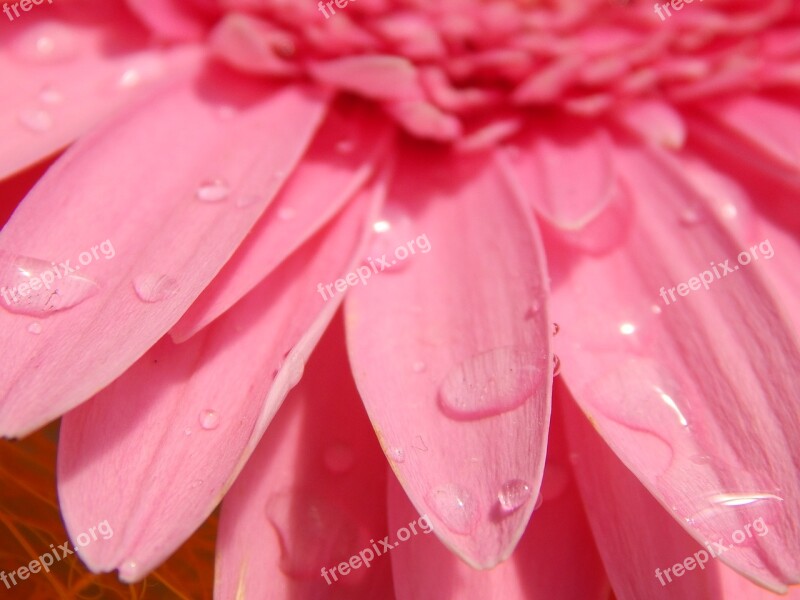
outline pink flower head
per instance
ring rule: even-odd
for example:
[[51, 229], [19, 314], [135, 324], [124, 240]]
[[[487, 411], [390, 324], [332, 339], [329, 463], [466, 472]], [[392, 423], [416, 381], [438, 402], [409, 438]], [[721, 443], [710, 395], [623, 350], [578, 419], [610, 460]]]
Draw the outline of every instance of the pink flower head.
[[[217, 598], [607, 598], [612, 587], [617, 598], [765, 598], [800, 583], [800, 353], [797, 261], [800, 226], [800, 5], [788, 0], [670, 2], [427, 0], [60, 0], [10, 5], [0, 33], [0, 78], [4, 83], [0, 168], [12, 214], [0, 234], [0, 435], [19, 438], [62, 415], [57, 484], [64, 518], [82, 560], [95, 572], [118, 570], [122, 581], [139, 581], [168, 557], [222, 501], [215, 582]], [[113, 528], [113, 537], [82, 546], [80, 534], [101, 521]], [[64, 149], [41, 176], [26, 168]]]

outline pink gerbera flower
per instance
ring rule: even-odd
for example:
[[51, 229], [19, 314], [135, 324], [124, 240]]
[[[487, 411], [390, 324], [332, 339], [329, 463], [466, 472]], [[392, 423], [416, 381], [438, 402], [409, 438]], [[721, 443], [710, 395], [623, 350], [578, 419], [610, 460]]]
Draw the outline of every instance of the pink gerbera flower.
[[[118, 570], [123, 581], [138, 581], [165, 560], [222, 501], [215, 593], [218, 598], [608, 598], [610, 586], [618, 598], [764, 598], [800, 582], [800, 349], [798, 342], [800, 141], [800, 9], [790, 0], [649, 3], [600, 1], [232, 0], [63, 0], [37, 4], [11, 4], [0, 32], [0, 78], [4, 83], [0, 176], [8, 177], [68, 146], [19, 204], [0, 234], [0, 435], [20, 437], [62, 415], [57, 482], [64, 519], [82, 560], [95, 572]], [[102, 522], [114, 534], [85, 544], [81, 536]]]

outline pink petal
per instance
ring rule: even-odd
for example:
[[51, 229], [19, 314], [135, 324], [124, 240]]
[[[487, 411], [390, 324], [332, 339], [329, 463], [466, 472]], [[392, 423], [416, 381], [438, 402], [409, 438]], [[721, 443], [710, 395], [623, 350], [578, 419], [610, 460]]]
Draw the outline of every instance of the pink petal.
[[[342, 322], [337, 318], [310, 360], [306, 376], [291, 395], [223, 503], [218, 535], [215, 592], [217, 598], [371, 598], [393, 599], [390, 557], [379, 556], [344, 575], [337, 566], [386, 536], [386, 462], [364, 412], [347, 365]], [[321, 571], [327, 569], [327, 582]]]
[[84, 531], [87, 523], [102, 514], [116, 531], [113, 539], [103, 546], [86, 547], [82, 558], [93, 570], [106, 571], [117, 568], [124, 581], [138, 581], [161, 562], [199, 526], [220, 501], [248, 459], [289, 390], [300, 380], [305, 362], [336, 311], [338, 302], [323, 303], [314, 288], [318, 281], [336, 278], [348, 267], [363, 235], [367, 214], [374, 212], [368, 195], [354, 202], [328, 229], [320, 233], [216, 323], [178, 347], [166, 337], [107, 389], [63, 418], [59, 456], [59, 497], [69, 532]]
[[[161, 337], [175, 323], [233, 253], [301, 156], [324, 112], [326, 102], [296, 86], [265, 96], [271, 88], [213, 70], [208, 79], [190, 86], [181, 83], [99, 133], [81, 140], [54, 165], [21, 205], [0, 235], [0, 247], [3, 251], [2, 284], [16, 284], [19, 265], [32, 271], [48, 269], [50, 261], [73, 260], [94, 248], [98, 257], [75, 277], [57, 281], [60, 296], [41, 289], [32, 299], [35, 316], [45, 319], [40, 336], [27, 333], [31, 317], [0, 310], [0, 338], [6, 353], [0, 369], [0, 434], [21, 436], [85, 400], [111, 382]], [[227, 120], [217, 115], [220, 98], [241, 103], [241, 113]], [[96, 249], [106, 239], [115, 250], [100, 261]], [[236, 206], [240, 199], [257, 193], [259, 200], [242, 208]], [[69, 310], [51, 312], [52, 300], [75, 306]], [[27, 257], [8, 261], [9, 255]], [[3, 308], [16, 305], [2, 301]]]
[[[533, 508], [541, 479], [547, 435], [551, 367], [549, 346], [551, 325], [545, 305], [547, 278], [536, 229], [529, 212], [508, 193], [494, 164], [485, 157], [453, 160], [448, 152], [424, 152], [415, 148], [404, 153], [383, 219], [377, 224], [370, 264], [393, 261], [392, 253], [413, 241], [416, 252], [351, 290], [346, 306], [349, 351], [359, 389], [391, 465], [419, 513], [428, 513], [440, 540], [474, 566], [487, 569], [508, 557], [521, 536]], [[505, 515], [498, 504], [498, 493], [505, 482], [520, 479], [531, 492]]]
[[682, 148], [686, 139], [686, 125], [680, 114], [668, 104], [660, 101], [649, 100], [645, 101], [634, 102], [619, 109], [617, 119], [627, 128], [636, 133], [642, 138], [651, 143], [674, 149]]
[[339, 103], [333, 108], [302, 161], [265, 215], [258, 222], [232, 258], [171, 331], [177, 343], [187, 339], [223, 313], [248, 292], [336, 214], [364, 183], [374, 170], [375, 162], [388, 144], [389, 131], [384, 118], [365, 105], [350, 101]]
[[[399, 600], [423, 598], [502, 598], [506, 600], [564, 599], [605, 600], [609, 597], [609, 587], [572, 474], [561, 424], [553, 422], [539, 504], [513, 555], [505, 562], [488, 571], [476, 571], [451, 554], [435, 536], [422, 534], [412, 538], [392, 550], [392, 562], [395, 590]], [[419, 518], [396, 479], [390, 481], [389, 504], [390, 531], [397, 532]]]
[[415, 66], [404, 58], [387, 55], [365, 55], [334, 59], [323, 62], [314, 62], [309, 65], [310, 74], [317, 80], [334, 85], [344, 90], [351, 91], [368, 98], [392, 100], [417, 100], [423, 98]]
[[201, 13], [182, 0], [125, 0], [128, 6], [144, 24], [160, 38], [167, 40], [177, 40], [181, 41], [196, 40], [201, 40], [206, 32], [208, 25], [204, 20]]
[[608, 135], [604, 129], [588, 125], [581, 120], [564, 118], [554, 122], [540, 122], [531, 127], [530, 132], [514, 140], [507, 153], [507, 169], [513, 177], [519, 192], [544, 218], [558, 227], [566, 229], [580, 229], [602, 212], [619, 192]]
[[[742, 524], [764, 516], [772, 531], [752, 547], [736, 546], [720, 559], [755, 580], [777, 589], [800, 580], [800, 537], [796, 525], [800, 517], [800, 493], [794, 457], [800, 454], [800, 408], [797, 404], [800, 360], [797, 343], [761, 273], [772, 269], [766, 258], [717, 278], [712, 271], [725, 259], [737, 266], [737, 255], [743, 250], [719, 222], [713, 204], [686, 185], [681, 172], [662, 167], [636, 150], [617, 149], [623, 180], [632, 188], [637, 222], [613, 253], [571, 261], [554, 244], [547, 256], [554, 257], [554, 304], [562, 330], [556, 350], [562, 361], [564, 377], [579, 404], [611, 447], [663, 506], [669, 506], [686, 530], [698, 540], [725, 538]], [[707, 270], [712, 280], [709, 290], [700, 288], [667, 304], [660, 295]], [[775, 253], [796, 254], [796, 248], [773, 244]]]
[[[117, 3], [103, 0], [85, 0], [79, 10], [56, 2], [24, 14], [25, 20], [0, 30], [0, 81], [12, 82], [0, 97], [0, 138], [8, 141], [0, 152], [0, 179], [51, 154], [70, 143], [92, 127], [175, 77], [187, 76], [196, 69], [202, 55], [200, 48], [185, 46], [171, 50], [147, 48], [147, 35]], [[126, 52], [110, 51], [108, 42], [112, 38], [117, 46], [126, 48]]]

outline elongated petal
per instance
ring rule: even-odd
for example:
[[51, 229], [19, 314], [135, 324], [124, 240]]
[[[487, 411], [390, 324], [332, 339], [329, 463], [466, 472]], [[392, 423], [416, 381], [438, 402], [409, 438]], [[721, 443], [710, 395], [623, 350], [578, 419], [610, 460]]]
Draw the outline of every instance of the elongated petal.
[[202, 13], [190, 4], [179, 0], [126, 0], [127, 5], [148, 28], [162, 38], [170, 40], [200, 40], [209, 26], [202, 17]]
[[[85, 270], [58, 278], [52, 290], [40, 289], [17, 302], [4, 302], [0, 317], [0, 339], [4, 354], [0, 369], [0, 434], [21, 435], [74, 407], [108, 384], [136, 360], [171, 327], [232, 255], [303, 153], [325, 110], [325, 101], [301, 88], [291, 86], [264, 97], [270, 88], [216, 70], [208, 72], [208, 79], [190, 86], [182, 83], [104, 130], [81, 141], [62, 157], [25, 199], [0, 235], [2, 284], [11, 288], [50, 268], [50, 262], [68, 259], [78, 268], [76, 257], [89, 255]], [[218, 100], [207, 84], [224, 88], [217, 92], [226, 102], [239, 101], [243, 110], [229, 119], [218, 118]], [[26, 333], [32, 317], [43, 319], [40, 336]], [[101, 255], [96, 251], [102, 240], [115, 251]], [[241, 200], [256, 194], [257, 200], [242, 206]]]
[[[0, 179], [59, 150], [122, 108], [138, 101], [168, 80], [188, 75], [196, 69], [203, 55], [201, 49], [187, 46], [174, 49], [148, 48], [146, 32], [135, 23], [131, 15], [117, 1], [83, 0], [79, 8], [55, 2], [24, 14], [24, 19], [0, 28], [0, 81], [7, 82], [0, 98], [0, 138], [5, 141], [0, 147]], [[108, 39], [113, 39], [118, 48], [125, 47], [123, 52], [109, 50]]]
[[[305, 377], [294, 390], [223, 503], [218, 535], [215, 598], [268, 598], [272, 600], [301, 598], [392, 599], [390, 557], [376, 556], [371, 543], [386, 536], [386, 462], [373, 433], [350, 374], [341, 319], [336, 319], [310, 360]], [[375, 559], [363, 564], [345, 574], [337, 568], [367, 547]]]
[[64, 417], [59, 452], [59, 495], [69, 532], [83, 531], [87, 523], [102, 513], [116, 530], [112, 545], [86, 547], [82, 559], [96, 571], [119, 569], [121, 579], [135, 582], [160, 563], [202, 523], [228, 490], [288, 392], [301, 378], [304, 364], [336, 310], [337, 301], [323, 303], [315, 289], [316, 283], [340, 276], [355, 255], [371, 203], [365, 195], [211, 327], [177, 347], [166, 337], [105, 391]]
[[[367, 282], [352, 289], [346, 304], [349, 350], [357, 384], [378, 435], [396, 473], [418, 512], [429, 514], [439, 539], [475, 567], [488, 568], [509, 557], [531, 514], [541, 480], [549, 419], [550, 375], [550, 324], [545, 305], [547, 277], [537, 231], [528, 211], [506, 189], [495, 165], [484, 157], [452, 159], [447, 153], [408, 151], [401, 162], [370, 255], [370, 265], [381, 268]], [[498, 493], [506, 483], [520, 480], [530, 493], [517, 495], [507, 515], [498, 503]]]
[[[499, 598], [511, 600], [561, 599], [606, 600], [609, 596], [609, 587], [572, 474], [561, 424], [556, 422], [555, 406], [542, 488], [535, 512], [512, 557], [489, 571], [476, 571], [451, 554], [434, 536], [420, 535], [392, 550], [392, 562], [395, 590], [399, 600], [423, 598], [457, 598], [461, 600]], [[416, 513], [396, 479], [390, 481], [389, 504], [390, 531], [398, 531], [416, 519]]]
[[[783, 321], [780, 307], [760, 273], [771, 268], [767, 260], [748, 258], [749, 248], [740, 248], [717, 219], [716, 207], [686, 184], [681, 175], [630, 149], [617, 149], [623, 178], [632, 191], [637, 224], [614, 252], [572, 263], [555, 245], [548, 252], [554, 259], [554, 304], [562, 332], [558, 340], [564, 378], [582, 409], [590, 416], [604, 439], [663, 506], [667, 506], [697, 541], [727, 538], [744, 523], [763, 517], [771, 526], [770, 535], [727, 551], [720, 559], [763, 585], [779, 590], [800, 580], [800, 546], [797, 459], [800, 454], [800, 408], [797, 403], [800, 362], [796, 337]], [[791, 252], [791, 248], [775, 247], [775, 252]], [[707, 291], [699, 277], [708, 280]]]
[[375, 164], [388, 141], [389, 130], [385, 123], [369, 106], [351, 102], [335, 105], [303, 159], [263, 218], [258, 222], [232, 258], [172, 330], [171, 334], [176, 341], [185, 340], [223, 313], [255, 286], [299, 246], [334, 216], [358, 190], [374, 170]]

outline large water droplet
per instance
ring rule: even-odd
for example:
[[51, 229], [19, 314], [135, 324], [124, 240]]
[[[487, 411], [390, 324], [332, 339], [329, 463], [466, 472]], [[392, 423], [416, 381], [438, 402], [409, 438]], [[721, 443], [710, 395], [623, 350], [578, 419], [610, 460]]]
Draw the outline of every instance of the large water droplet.
[[[96, 293], [99, 289], [96, 283], [90, 279], [67, 272], [66, 268], [54, 263], [30, 257], [16, 255], [0, 250], [0, 306], [12, 313], [46, 317], [50, 313], [68, 309], [79, 304]], [[68, 269], [77, 271], [79, 267], [72, 267], [67, 260]]]
[[195, 193], [197, 199], [203, 202], [218, 202], [226, 199], [230, 193], [230, 187], [223, 179], [213, 179], [211, 180], [207, 180], [201, 183]]
[[199, 416], [199, 420], [201, 427], [205, 430], [212, 430], [217, 428], [220, 422], [220, 418], [217, 412], [209, 409], [206, 409], [201, 412]]
[[179, 288], [177, 281], [173, 278], [166, 275], [150, 274], [144, 274], [136, 277], [133, 282], [134, 288], [138, 297], [144, 302], [153, 303], [165, 300], [172, 297], [178, 292]]
[[527, 501], [531, 494], [531, 488], [529, 484], [520, 479], [513, 479], [505, 482], [498, 493], [498, 500], [502, 509], [506, 513], [510, 513], [516, 511]]
[[445, 378], [439, 390], [439, 404], [445, 414], [455, 419], [475, 419], [499, 414], [517, 408], [541, 391], [543, 376], [540, 362], [533, 353], [512, 347], [501, 347], [474, 356], [456, 366]]
[[43, 133], [51, 129], [53, 125], [53, 119], [50, 113], [45, 110], [34, 108], [24, 108], [18, 113], [17, 120], [21, 125], [30, 131], [36, 133]]
[[438, 518], [453, 532], [465, 535], [471, 534], [478, 522], [480, 511], [479, 505], [468, 491], [463, 488], [449, 484], [444, 486], [438, 487], [428, 494], [427, 501]]
[[55, 22], [44, 22], [30, 27], [17, 38], [13, 46], [13, 51], [19, 59], [30, 62], [49, 63], [61, 62], [70, 60], [76, 56], [78, 50], [74, 33], [68, 26]]
[[337, 443], [326, 448], [323, 458], [324, 463], [327, 469], [334, 473], [340, 474], [349, 471], [352, 467], [355, 461], [355, 455], [351, 447], [341, 443]]
[[[278, 567], [287, 575], [294, 578], [319, 581], [321, 567], [335, 565], [369, 545], [362, 529], [354, 519], [337, 506], [319, 496], [311, 490], [299, 489], [275, 494], [268, 499], [265, 509], [267, 522], [278, 536], [281, 553]], [[347, 581], [355, 581], [363, 569], [351, 572]]]

